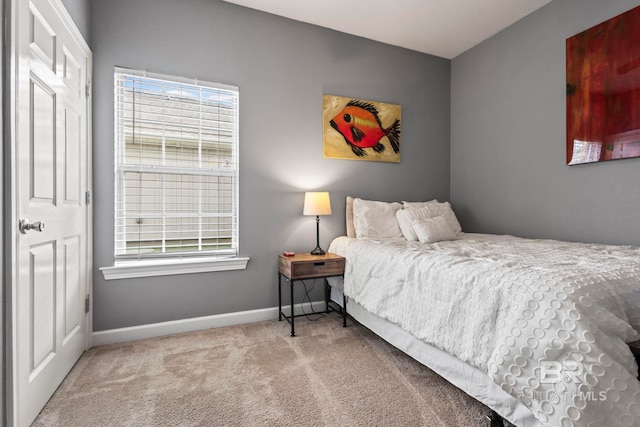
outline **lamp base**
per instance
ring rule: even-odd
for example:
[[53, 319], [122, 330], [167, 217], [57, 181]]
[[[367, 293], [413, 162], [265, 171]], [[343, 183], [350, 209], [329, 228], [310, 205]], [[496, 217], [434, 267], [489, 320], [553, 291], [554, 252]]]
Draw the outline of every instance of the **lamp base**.
[[323, 250], [318, 246], [317, 247], [309, 253], [312, 255], [325, 255], [325, 251]]

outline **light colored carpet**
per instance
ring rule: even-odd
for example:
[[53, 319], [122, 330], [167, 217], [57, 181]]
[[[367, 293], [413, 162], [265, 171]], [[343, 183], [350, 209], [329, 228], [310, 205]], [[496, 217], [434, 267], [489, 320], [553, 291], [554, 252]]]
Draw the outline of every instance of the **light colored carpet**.
[[288, 322], [269, 321], [97, 347], [85, 353], [35, 421], [34, 426], [381, 426], [484, 426], [482, 418], [488, 409], [429, 370], [382, 340], [362, 326], [350, 320], [346, 329], [335, 312], [315, 322], [302, 318], [296, 320], [296, 337], [290, 337]]

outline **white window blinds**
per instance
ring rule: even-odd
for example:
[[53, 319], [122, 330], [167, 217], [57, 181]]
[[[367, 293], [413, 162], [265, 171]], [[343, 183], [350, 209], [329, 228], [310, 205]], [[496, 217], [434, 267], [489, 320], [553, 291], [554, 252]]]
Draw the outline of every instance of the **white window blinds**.
[[195, 81], [117, 68], [115, 76], [115, 258], [142, 258], [158, 256], [184, 256], [193, 255], [238, 256], [238, 88], [229, 86]]

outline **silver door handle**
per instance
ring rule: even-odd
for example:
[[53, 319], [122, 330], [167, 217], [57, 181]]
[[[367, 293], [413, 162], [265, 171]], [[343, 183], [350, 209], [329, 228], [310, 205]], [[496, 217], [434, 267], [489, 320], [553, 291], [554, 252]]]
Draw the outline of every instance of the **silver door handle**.
[[44, 230], [45, 226], [44, 222], [38, 221], [30, 224], [28, 219], [21, 219], [19, 222], [19, 230], [22, 234], [26, 234], [28, 230], [33, 230], [41, 232]]

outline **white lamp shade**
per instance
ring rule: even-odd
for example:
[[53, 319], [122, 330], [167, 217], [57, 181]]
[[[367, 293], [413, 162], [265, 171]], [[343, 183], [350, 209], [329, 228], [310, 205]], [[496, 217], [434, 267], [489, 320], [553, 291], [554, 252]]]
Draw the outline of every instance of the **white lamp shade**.
[[330, 215], [331, 213], [330, 197], [328, 192], [306, 192], [305, 194], [303, 215], [312, 215], [316, 216], [321, 215]]

